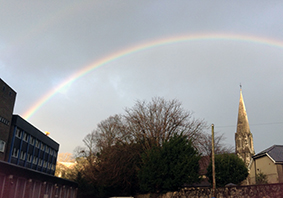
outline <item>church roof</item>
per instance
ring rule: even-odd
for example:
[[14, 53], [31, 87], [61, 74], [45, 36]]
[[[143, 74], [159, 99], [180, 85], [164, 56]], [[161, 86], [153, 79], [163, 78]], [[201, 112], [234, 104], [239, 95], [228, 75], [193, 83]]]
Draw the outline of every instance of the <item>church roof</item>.
[[283, 163], [283, 145], [274, 145], [270, 147], [255, 155], [252, 157], [255, 159], [259, 158], [263, 156], [269, 156], [274, 163]]
[[250, 129], [248, 119], [246, 110], [243, 97], [242, 93], [242, 89], [241, 88], [240, 93], [239, 107], [238, 114], [237, 131], [237, 133], [250, 133]]

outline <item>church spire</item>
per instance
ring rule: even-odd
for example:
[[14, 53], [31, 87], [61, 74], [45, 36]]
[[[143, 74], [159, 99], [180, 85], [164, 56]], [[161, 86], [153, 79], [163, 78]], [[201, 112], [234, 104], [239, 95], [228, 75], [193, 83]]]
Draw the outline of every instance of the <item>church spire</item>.
[[239, 105], [238, 114], [237, 129], [237, 133], [243, 133], [241, 134], [250, 133], [250, 129], [248, 119], [246, 110], [242, 93], [242, 87], [240, 84], [240, 96]]
[[251, 158], [254, 154], [253, 138], [252, 134], [250, 131], [250, 129], [247, 114], [244, 102], [242, 91], [242, 87], [240, 84], [240, 96], [238, 113], [237, 130], [235, 134], [236, 154], [246, 163], [247, 167], [251, 160]]

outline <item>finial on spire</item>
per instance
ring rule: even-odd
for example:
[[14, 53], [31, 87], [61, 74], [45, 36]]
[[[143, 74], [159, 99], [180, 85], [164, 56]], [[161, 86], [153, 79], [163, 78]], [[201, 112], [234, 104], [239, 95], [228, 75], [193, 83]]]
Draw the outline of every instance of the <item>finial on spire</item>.
[[240, 82], [240, 90], [242, 90], [242, 86]]

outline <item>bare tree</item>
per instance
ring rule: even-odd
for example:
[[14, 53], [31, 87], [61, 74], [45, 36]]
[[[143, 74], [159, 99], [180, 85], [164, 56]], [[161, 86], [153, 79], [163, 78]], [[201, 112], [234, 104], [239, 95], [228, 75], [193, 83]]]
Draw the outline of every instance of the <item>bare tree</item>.
[[114, 115], [100, 122], [97, 127], [92, 133], [87, 135], [83, 141], [85, 144], [90, 155], [94, 150], [98, 152], [105, 148], [118, 144], [133, 143], [142, 143], [145, 149], [150, 149], [153, 145], [160, 146], [165, 141], [175, 134], [182, 134], [187, 136], [193, 142], [199, 138], [203, 130], [206, 126], [206, 123], [202, 120], [194, 119], [191, 112], [186, 111], [182, 108], [181, 103], [176, 100], [167, 101], [162, 98], [153, 98], [151, 102], [142, 101], [138, 101], [134, 107], [125, 109], [125, 115]]
[[[198, 142], [197, 146], [200, 153], [204, 156], [210, 156], [211, 158], [212, 152], [212, 139], [211, 134], [207, 133], [203, 133], [198, 140]], [[234, 151], [234, 147], [225, 144], [225, 138], [224, 134], [220, 134], [219, 136], [216, 132], [214, 139], [215, 143], [215, 154], [233, 153]]]
[[97, 179], [97, 151], [98, 153], [97, 146], [97, 138], [98, 134], [94, 130], [93, 132], [87, 135], [83, 140], [85, 146], [83, 147], [77, 147], [74, 151], [77, 164], [75, 168], [77, 173], [80, 173], [85, 178], [92, 183], [95, 183]]
[[111, 116], [105, 120], [99, 123], [96, 130], [95, 130], [97, 141], [97, 145], [96, 145], [98, 150], [118, 144], [120, 144], [129, 143], [133, 141], [133, 137], [129, 134], [127, 129], [127, 125], [123, 116], [119, 115], [114, 115], [116, 116]]
[[186, 111], [182, 108], [181, 103], [176, 100], [172, 100], [168, 101], [162, 98], [153, 98], [151, 102], [138, 101], [134, 107], [126, 109], [126, 113], [125, 117], [127, 121], [128, 125], [128, 130], [133, 136], [137, 142], [143, 142], [144, 149], [150, 149], [153, 145], [157, 146], [161, 146], [162, 142], [166, 141], [175, 134], [181, 134], [186, 135], [193, 143], [199, 136], [202, 132], [206, 125], [206, 123], [202, 120], [194, 119], [191, 112]]
[[73, 155], [70, 153], [59, 153], [58, 156], [57, 161], [62, 162], [74, 162], [75, 161]]

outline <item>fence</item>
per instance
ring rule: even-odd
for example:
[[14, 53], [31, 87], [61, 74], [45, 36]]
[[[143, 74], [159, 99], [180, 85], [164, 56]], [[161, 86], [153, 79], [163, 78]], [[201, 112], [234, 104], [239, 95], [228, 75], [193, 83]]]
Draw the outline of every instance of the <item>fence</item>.
[[0, 161], [0, 198], [77, 198], [77, 184], [68, 180], [66, 180], [50, 175], [35, 171], [10, 164], [2, 161]]

